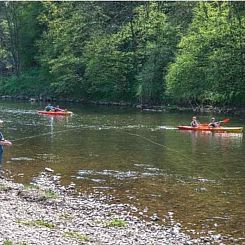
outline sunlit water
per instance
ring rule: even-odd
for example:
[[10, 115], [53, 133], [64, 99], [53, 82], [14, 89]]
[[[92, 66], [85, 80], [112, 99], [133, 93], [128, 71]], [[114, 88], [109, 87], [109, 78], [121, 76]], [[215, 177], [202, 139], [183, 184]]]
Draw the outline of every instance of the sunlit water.
[[[103, 193], [115, 197], [114, 201], [132, 203], [138, 208], [138, 212], [146, 219], [155, 213], [160, 218], [159, 222], [168, 223], [168, 215], [171, 211], [175, 221], [181, 223], [184, 229], [202, 232], [211, 231], [225, 235], [244, 238], [245, 176], [245, 146], [243, 134], [218, 134], [195, 132], [186, 132], [177, 130], [175, 126], [189, 124], [192, 114], [181, 113], [143, 112], [134, 109], [124, 108], [90, 107], [71, 105], [67, 108], [75, 113], [71, 117], [54, 117], [38, 115], [36, 110], [41, 109], [45, 106], [38, 104], [5, 102], [0, 101], [0, 119], [4, 121], [3, 133], [5, 137], [13, 142], [13, 147], [5, 147], [3, 168], [17, 181], [24, 183], [28, 183], [46, 167], [54, 169], [56, 174], [61, 174], [63, 184], [74, 182], [80, 191]], [[228, 116], [231, 120], [227, 126], [244, 126], [244, 120], [227, 115], [219, 116], [219, 120]], [[200, 115], [199, 120], [206, 123], [212, 115]]]

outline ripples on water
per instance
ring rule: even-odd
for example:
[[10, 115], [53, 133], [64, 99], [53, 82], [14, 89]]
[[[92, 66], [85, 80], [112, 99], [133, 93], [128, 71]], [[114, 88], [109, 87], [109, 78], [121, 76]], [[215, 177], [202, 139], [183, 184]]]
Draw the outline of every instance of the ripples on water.
[[[189, 123], [192, 114], [153, 113], [109, 108], [94, 108], [90, 109], [75, 107], [68, 108], [75, 112], [72, 117], [59, 117], [41, 116], [35, 111], [45, 106], [37, 105], [10, 103], [2, 103], [0, 107], [0, 118], [4, 120], [4, 137], [14, 142], [13, 147], [4, 149], [5, 164], [3, 167], [10, 171], [12, 176], [16, 179], [23, 182], [29, 181], [46, 167], [52, 168], [61, 175], [64, 183], [76, 182], [78, 188], [84, 191], [96, 189], [100, 189], [116, 196], [123, 201], [131, 201], [144, 211], [147, 207], [148, 212], [156, 213], [163, 218], [170, 210], [179, 222], [187, 229], [211, 230], [237, 236], [244, 236], [244, 208], [245, 204], [244, 179], [245, 146], [242, 134], [217, 134], [197, 132], [187, 132], [176, 130], [176, 125]], [[231, 126], [244, 126], [239, 119], [233, 117]], [[200, 120], [204, 122], [209, 120], [209, 115], [200, 115]]]

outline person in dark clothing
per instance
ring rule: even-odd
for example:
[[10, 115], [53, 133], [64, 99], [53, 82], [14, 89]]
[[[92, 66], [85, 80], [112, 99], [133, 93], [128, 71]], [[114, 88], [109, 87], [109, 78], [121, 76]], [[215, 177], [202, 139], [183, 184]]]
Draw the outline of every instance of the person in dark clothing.
[[[2, 163], [3, 151], [3, 145], [0, 144], [0, 165]], [[3, 135], [1, 131], [0, 133], [0, 141], [4, 141], [5, 140]], [[3, 122], [4, 121], [0, 120], [0, 127], [2, 127]]]
[[50, 104], [49, 104], [45, 107], [45, 111], [54, 111], [54, 106], [53, 106]]
[[[2, 162], [3, 153], [3, 149], [4, 147], [2, 146], [11, 146], [12, 144], [13, 143], [9, 141], [4, 139], [4, 137], [1, 131], [0, 134], [0, 166]], [[0, 127], [4, 126], [3, 125], [3, 121], [1, 119], [0, 121]]]
[[64, 112], [65, 110], [60, 108], [58, 104], [55, 108], [54, 106], [54, 111], [56, 112], [60, 112], [58, 111]]
[[214, 127], [212, 128], [219, 127], [220, 127], [220, 122], [219, 121], [215, 121], [215, 120], [214, 116], [211, 120], [211, 122], [207, 125], [210, 127]]

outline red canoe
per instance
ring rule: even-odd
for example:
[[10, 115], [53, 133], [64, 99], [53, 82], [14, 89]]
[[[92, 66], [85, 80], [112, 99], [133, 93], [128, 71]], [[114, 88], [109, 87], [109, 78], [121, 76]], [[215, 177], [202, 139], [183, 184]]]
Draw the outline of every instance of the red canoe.
[[243, 127], [215, 127], [215, 128], [207, 126], [192, 127], [190, 126], [178, 126], [178, 129], [183, 130], [201, 131], [206, 131], [221, 133], [241, 133], [243, 131]]
[[48, 115], [57, 116], [55, 115], [60, 116], [68, 116], [74, 114], [70, 111], [38, 111], [39, 114]]

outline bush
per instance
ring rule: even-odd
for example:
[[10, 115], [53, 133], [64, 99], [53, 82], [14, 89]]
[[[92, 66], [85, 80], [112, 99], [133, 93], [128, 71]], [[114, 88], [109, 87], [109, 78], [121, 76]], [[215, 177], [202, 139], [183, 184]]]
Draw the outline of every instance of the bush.
[[50, 77], [48, 73], [40, 69], [32, 69], [22, 73], [19, 77], [13, 76], [4, 76], [0, 77], [0, 95], [22, 96], [31, 96], [48, 95], [52, 94], [52, 92], [50, 88]]

